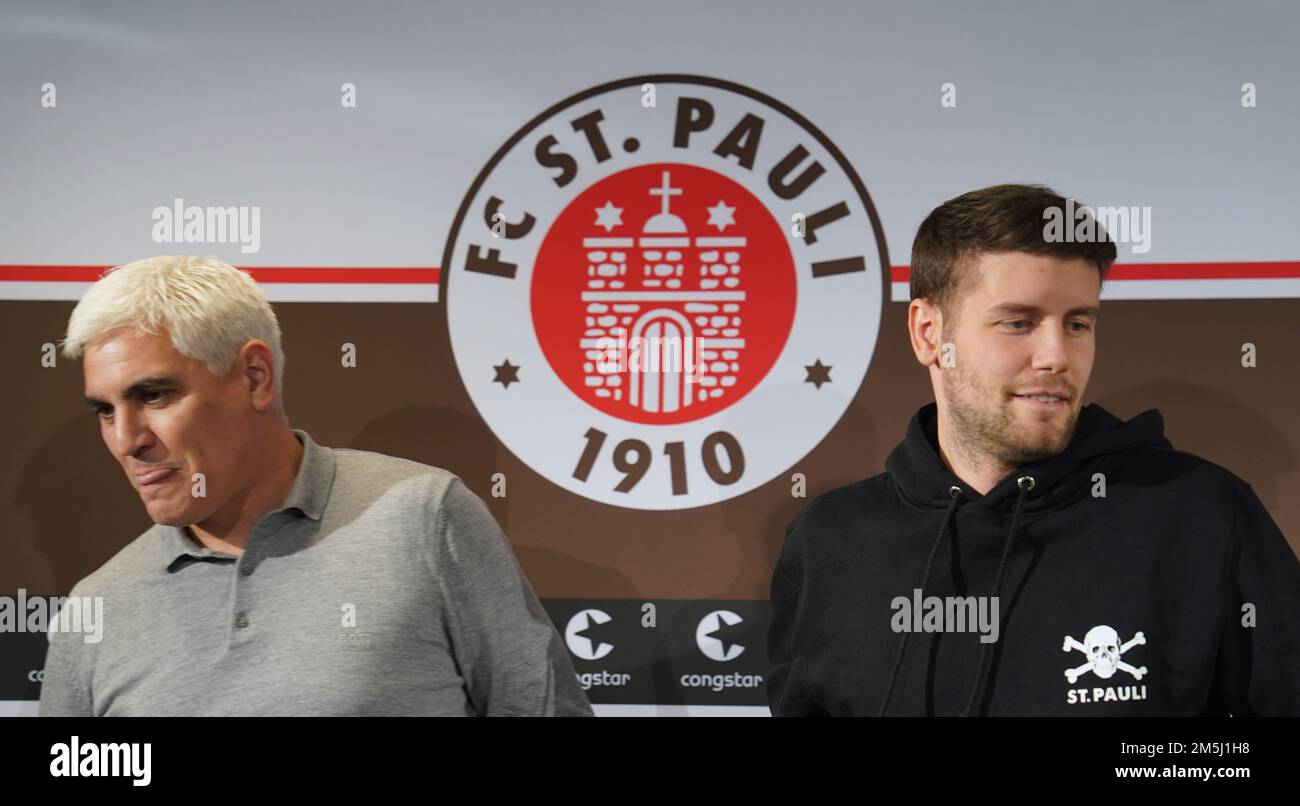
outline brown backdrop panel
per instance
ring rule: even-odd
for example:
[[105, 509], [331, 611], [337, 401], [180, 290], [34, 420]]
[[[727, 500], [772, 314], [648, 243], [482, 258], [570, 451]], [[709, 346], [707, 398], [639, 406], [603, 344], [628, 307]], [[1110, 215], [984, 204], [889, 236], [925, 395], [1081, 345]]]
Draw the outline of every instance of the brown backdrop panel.
[[[458, 378], [437, 304], [276, 304], [286, 340], [286, 401], [293, 426], [307, 429], [320, 444], [379, 451], [449, 468], [484, 498], [510, 537], [526, 572], [542, 597], [766, 598], [772, 568], [789, 520], [807, 500], [791, 497], [791, 473], [805, 473], [810, 496], [879, 472], [916, 407], [932, 399], [927, 376], [911, 355], [905, 332], [906, 304], [887, 303], [870, 371], [852, 407], [821, 444], [794, 467], [747, 495], [717, 505], [672, 513], [619, 509], [580, 498], [536, 475], [505, 449], [477, 416]], [[1104, 302], [1097, 360], [1086, 397], [1125, 419], [1152, 407], [1161, 409], [1173, 445], [1223, 465], [1251, 483], [1300, 555], [1300, 477], [1295, 456], [1300, 445], [1300, 302], [1289, 300]], [[56, 368], [41, 368], [41, 345], [62, 338], [73, 303], [2, 301], [0, 310], [0, 365], [5, 369], [0, 421], [4, 423], [0, 472], [0, 591], [64, 592], [150, 525], [142, 505], [99, 438], [97, 423], [84, 405], [80, 363], [60, 361]], [[342, 368], [340, 346], [347, 341], [357, 345], [358, 367]], [[491, 476], [506, 474], [508, 497], [491, 498]], [[1241, 367], [1242, 343], [1256, 344], [1258, 366]]]

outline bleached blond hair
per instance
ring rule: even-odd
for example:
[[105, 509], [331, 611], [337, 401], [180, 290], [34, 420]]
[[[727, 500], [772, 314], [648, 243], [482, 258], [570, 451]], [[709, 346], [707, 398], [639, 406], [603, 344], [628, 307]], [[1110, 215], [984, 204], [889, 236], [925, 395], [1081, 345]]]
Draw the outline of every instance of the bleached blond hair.
[[226, 379], [233, 370], [237, 353], [249, 340], [258, 339], [270, 346], [274, 362], [275, 388], [274, 412], [284, 416], [283, 385], [284, 359], [279, 325], [275, 313], [251, 275], [215, 258], [191, 256], [158, 256], [128, 263], [112, 269], [90, 287], [71, 314], [62, 348], [65, 358], [80, 359], [86, 347], [111, 332], [123, 328], [142, 334], [159, 335], [164, 328], [178, 352], [203, 362], [214, 377]]

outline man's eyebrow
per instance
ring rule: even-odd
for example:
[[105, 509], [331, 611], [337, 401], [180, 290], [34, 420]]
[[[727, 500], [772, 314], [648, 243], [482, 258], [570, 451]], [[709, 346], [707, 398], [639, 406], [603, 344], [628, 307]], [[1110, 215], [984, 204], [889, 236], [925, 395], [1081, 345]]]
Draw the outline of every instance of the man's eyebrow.
[[[1003, 303], [990, 308], [988, 313], [996, 315], [1039, 315], [1043, 313], [1042, 309], [1034, 305], [1014, 303]], [[1100, 311], [1099, 307], [1093, 306], [1080, 306], [1067, 311], [1066, 316], [1087, 315], [1095, 319], [1099, 317]]]
[[[181, 380], [167, 376], [154, 376], [140, 380], [133, 384], [123, 392], [123, 396], [128, 398], [143, 392], [159, 388], [182, 387]], [[88, 406], [94, 408], [99, 406], [108, 405], [107, 402], [92, 396], [86, 396], [85, 400]]]

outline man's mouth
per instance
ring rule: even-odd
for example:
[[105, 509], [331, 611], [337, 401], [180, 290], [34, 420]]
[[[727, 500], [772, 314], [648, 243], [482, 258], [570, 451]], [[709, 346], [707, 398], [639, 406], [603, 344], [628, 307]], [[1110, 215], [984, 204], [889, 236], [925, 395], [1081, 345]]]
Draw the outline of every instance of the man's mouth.
[[141, 488], [156, 485], [168, 480], [175, 475], [176, 468], [161, 468], [134, 475], [135, 479]]
[[1031, 393], [1027, 394], [1018, 394], [1013, 396], [1029, 405], [1039, 409], [1049, 409], [1065, 408], [1069, 403], [1069, 397], [1057, 394], [1045, 393]]

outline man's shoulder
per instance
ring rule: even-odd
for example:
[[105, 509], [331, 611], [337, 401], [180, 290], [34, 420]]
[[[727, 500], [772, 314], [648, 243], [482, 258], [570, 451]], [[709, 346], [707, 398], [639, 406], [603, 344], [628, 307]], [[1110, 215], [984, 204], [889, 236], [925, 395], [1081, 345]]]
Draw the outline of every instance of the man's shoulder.
[[887, 490], [889, 482], [887, 473], [880, 474], [830, 489], [815, 496], [797, 513], [790, 523], [789, 531], [794, 532], [807, 527], [821, 528], [860, 520], [873, 500]]
[[460, 477], [450, 470], [397, 456], [372, 451], [349, 448], [331, 448], [336, 461], [336, 484], [340, 479], [349, 484], [363, 486], [386, 486], [398, 483], [408, 483], [428, 486], [432, 489], [443, 490]]
[[465, 495], [472, 495], [459, 475], [448, 469], [397, 456], [353, 448], [332, 448], [336, 467], [331, 502], [367, 504], [381, 500], [392, 506], [434, 511]]
[[1120, 481], [1143, 486], [1172, 486], [1179, 495], [1189, 494], [1212, 499], [1225, 503], [1233, 503], [1238, 497], [1248, 494], [1251, 488], [1250, 484], [1230, 469], [1200, 455], [1171, 447], [1150, 445], [1131, 449], [1115, 456], [1115, 466], [1119, 471]]
[[107, 596], [128, 586], [154, 571], [162, 567], [159, 544], [166, 539], [165, 530], [170, 527], [154, 524], [123, 547], [99, 567], [75, 584], [68, 596]]

